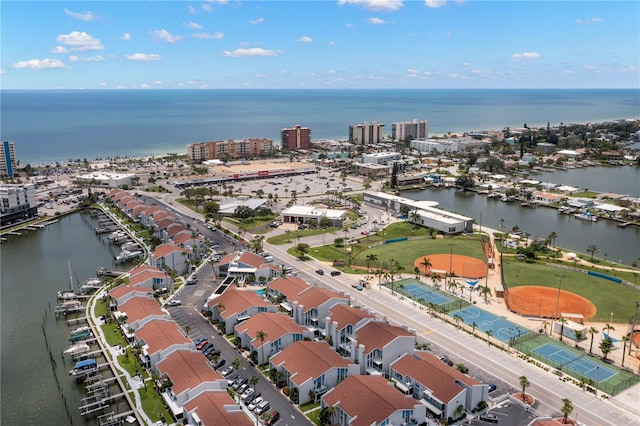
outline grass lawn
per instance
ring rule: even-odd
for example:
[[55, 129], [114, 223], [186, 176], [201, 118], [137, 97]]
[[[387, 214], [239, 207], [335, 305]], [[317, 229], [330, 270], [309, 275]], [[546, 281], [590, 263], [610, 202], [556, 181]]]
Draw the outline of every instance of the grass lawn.
[[307, 414], [308, 419], [315, 425], [320, 426], [322, 426], [322, 423], [320, 421], [320, 416], [321, 410], [316, 410]]
[[268, 238], [267, 241], [270, 244], [276, 245], [280, 245], [294, 242], [296, 238], [301, 237], [299, 238], [310, 236], [323, 234], [327, 234], [326, 237], [327, 242], [331, 242], [336, 238], [340, 237], [338, 231], [340, 231], [340, 228], [334, 227], [323, 229], [313, 229], [297, 230], [288, 232]]
[[165, 407], [164, 402], [158, 393], [153, 390], [153, 386], [150, 382], [146, 382], [146, 388], [141, 388], [139, 393], [144, 412], [150, 417], [152, 421], [158, 421], [161, 417], [171, 425], [173, 418], [167, 408]]
[[107, 323], [102, 325], [103, 332], [108, 344], [111, 346], [120, 345], [123, 347], [127, 346], [127, 343], [124, 338], [120, 332], [118, 325], [115, 323]]
[[576, 293], [590, 300], [596, 305], [597, 312], [592, 321], [601, 322], [609, 322], [613, 312], [613, 321], [619, 323], [628, 323], [634, 311], [634, 302], [640, 299], [640, 290], [604, 279], [582, 273], [545, 266], [543, 263], [530, 262], [521, 262], [504, 257], [503, 264], [504, 280], [507, 288], [521, 286], [532, 285], [557, 288], [560, 283], [558, 275], [566, 276], [562, 280], [562, 289]]

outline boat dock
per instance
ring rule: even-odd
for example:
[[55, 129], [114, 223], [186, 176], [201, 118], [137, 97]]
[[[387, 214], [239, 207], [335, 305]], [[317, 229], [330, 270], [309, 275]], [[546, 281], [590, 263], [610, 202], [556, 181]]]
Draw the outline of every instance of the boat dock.
[[125, 420], [129, 423], [133, 423], [128, 418], [135, 418], [134, 416], [135, 412], [132, 410], [126, 412], [115, 414], [114, 412], [108, 413], [98, 417], [99, 425], [102, 426], [111, 426], [120, 425], [124, 424]]
[[67, 316], [68, 314], [82, 312], [87, 308], [76, 300], [68, 301], [56, 306], [54, 311], [56, 318], [63, 316]]
[[102, 410], [107, 407], [113, 402], [120, 398], [124, 398], [125, 394], [124, 392], [113, 395], [111, 393], [108, 389], [99, 389], [95, 391], [94, 390], [94, 394], [85, 398], [81, 399], [81, 406], [79, 407], [80, 411], [83, 416]]
[[111, 225], [113, 226], [101, 227], [97, 227], [95, 230], [96, 234], [103, 234], [112, 232], [116, 231], [120, 229], [117, 225]]
[[67, 321], [68, 325], [75, 325], [82, 322], [87, 322], [87, 317], [78, 317], [80, 318], [71, 319]]
[[99, 276], [118, 277], [126, 273], [127, 272], [117, 270], [113, 270], [102, 267], [101, 267], [96, 270], [97, 275]]

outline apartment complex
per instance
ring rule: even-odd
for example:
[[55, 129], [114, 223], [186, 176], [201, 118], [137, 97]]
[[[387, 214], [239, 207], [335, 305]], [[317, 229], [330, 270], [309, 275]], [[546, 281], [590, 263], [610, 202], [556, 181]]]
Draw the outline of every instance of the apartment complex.
[[3, 226], [9, 224], [23, 221], [37, 216], [37, 203], [35, 190], [35, 186], [31, 184], [18, 185], [9, 184], [5, 185], [0, 185], [0, 224]]
[[290, 150], [309, 149], [311, 141], [311, 131], [309, 128], [301, 127], [300, 125], [296, 125], [292, 128], [283, 128], [281, 131], [281, 137], [282, 147]]
[[375, 144], [381, 142], [384, 136], [383, 133], [384, 125], [375, 121], [371, 123], [367, 122], [360, 124], [349, 124], [349, 140], [356, 144], [363, 145]]
[[392, 139], [401, 141], [415, 139], [424, 139], [428, 138], [428, 132], [429, 124], [428, 120], [422, 120], [415, 119], [410, 121], [398, 122], [392, 123], [392, 131], [391, 135]]
[[270, 155], [273, 150], [273, 140], [265, 138], [251, 138], [252, 139], [216, 141], [201, 142], [187, 145], [187, 153], [188, 157], [191, 162], [200, 162], [215, 159], [225, 159], [246, 158], [256, 156], [261, 156]]
[[0, 177], [8, 177], [10, 178], [14, 176], [16, 169], [16, 162], [14, 142], [12, 141], [3, 141], [0, 145]]

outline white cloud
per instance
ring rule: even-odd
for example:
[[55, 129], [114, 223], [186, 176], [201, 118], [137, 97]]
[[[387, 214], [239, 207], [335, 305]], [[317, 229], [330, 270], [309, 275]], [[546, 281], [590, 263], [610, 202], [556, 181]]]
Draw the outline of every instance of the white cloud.
[[64, 44], [74, 51], [85, 51], [101, 50], [105, 49], [99, 39], [95, 39], [90, 35], [85, 32], [74, 31], [68, 34], [62, 34], [58, 36], [56, 40], [60, 43]]
[[522, 59], [538, 59], [542, 56], [539, 53], [535, 52], [525, 52], [521, 53], [516, 53], [511, 56], [511, 60], [518, 61]]
[[262, 17], [252, 20], [249, 21], [250, 23], [256, 25], [254, 24], [259, 24], [264, 22], [264, 18], [260, 18]]
[[579, 24], [587, 24], [600, 23], [604, 22], [604, 19], [599, 17], [595, 17], [587, 20], [577, 19], [576, 23]]
[[188, 13], [191, 14], [197, 14], [197, 10], [194, 6], [190, 5], [187, 6], [188, 10]]
[[68, 59], [72, 62], [104, 62], [104, 58], [100, 55], [98, 55], [90, 57], [83, 58], [79, 57], [76, 55], [71, 55]]
[[6, 74], [6, 71], [4, 69], [0, 69], [0, 75], [2, 75]]
[[561, 70], [560, 73], [563, 74], [576, 74], [576, 71], [572, 70]]
[[123, 33], [123, 35], [121, 37], [122, 40], [131, 40], [131, 38], [132, 38], [130, 33]]
[[152, 54], [134, 53], [135, 54], [125, 55], [126, 59], [134, 61], [157, 61], [162, 59], [161, 55], [156, 54]]
[[355, 24], [349, 23], [344, 24], [349, 28], [351, 29], [355, 29], [356, 28]]
[[425, 0], [425, 6], [429, 7], [430, 8], [439, 8], [445, 5], [446, 4], [446, 0]]
[[308, 43], [309, 43], [313, 41], [314, 40], [310, 37], [306, 36], [303, 36], [296, 40], [299, 42]]
[[419, 73], [419, 71], [415, 69], [407, 69], [406, 71], [408, 74], [415, 75]]
[[207, 12], [211, 12], [213, 9], [213, 8], [210, 4], [206, 3], [205, 3], [201, 6], [203, 10]]
[[246, 49], [237, 49], [233, 51], [223, 51], [224, 56], [231, 57], [241, 57], [264, 56], [277, 56], [283, 53], [281, 50], [267, 50], [260, 48], [250, 48]]
[[51, 53], [65, 54], [68, 53], [68, 49], [62, 46], [57, 46], [51, 49]]
[[81, 13], [72, 11], [65, 7], [64, 11], [66, 15], [82, 21], [91, 21], [99, 18], [98, 17], [98, 16], [94, 14], [95, 13], [89, 11]]
[[398, 10], [403, 7], [403, 0], [339, 0], [338, 3], [340, 5], [350, 4], [351, 5], [361, 6], [369, 10], [377, 11], [384, 10], [389, 11], [393, 11]]
[[196, 33], [192, 35], [194, 38], [205, 39], [222, 39], [224, 36], [224, 34], [220, 32], [216, 32], [214, 33]]
[[181, 36], [177, 35], [173, 35], [168, 32], [167, 30], [163, 29], [159, 30], [149, 31], [155, 41], [161, 41], [169, 43], [175, 43], [181, 40]]
[[381, 25], [386, 23], [386, 21], [382, 19], [375, 17], [373, 17], [368, 19], [368, 22], [373, 25]]
[[12, 65], [13, 68], [22, 69], [53, 69], [64, 68], [64, 63], [57, 59], [47, 59], [34, 59], [26, 61], [21, 61], [17, 62]]
[[106, 87], [107, 85], [107, 83], [105, 82], [99, 82], [98, 85], [100, 87]]
[[330, 46], [335, 46], [336, 44], [336, 42], [334, 41], [329, 41], [328, 44]]
[[201, 25], [191, 21], [187, 22], [186, 21], [183, 25], [188, 28], [190, 29], [199, 30], [203, 28]]

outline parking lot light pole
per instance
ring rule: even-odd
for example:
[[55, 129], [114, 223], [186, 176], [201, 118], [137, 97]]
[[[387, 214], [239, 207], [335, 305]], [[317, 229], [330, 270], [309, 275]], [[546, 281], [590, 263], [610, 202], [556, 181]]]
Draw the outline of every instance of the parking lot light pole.
[[558, 316], [559, 302], [561, 290], [562, 279], [566, 277], [565, 275], [561, 274], [556, 274], [555, 276], [559, 278], [559, 281], [557, 298], [555, 311], [552, 320], [551, 333], [553, 334], [554, 329], [554, 325], [556, 317]]

